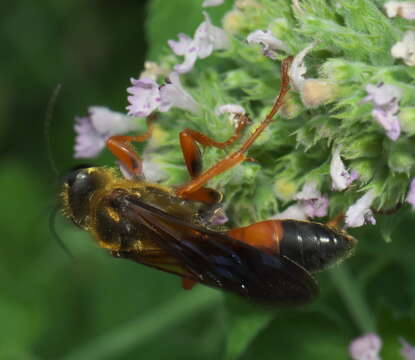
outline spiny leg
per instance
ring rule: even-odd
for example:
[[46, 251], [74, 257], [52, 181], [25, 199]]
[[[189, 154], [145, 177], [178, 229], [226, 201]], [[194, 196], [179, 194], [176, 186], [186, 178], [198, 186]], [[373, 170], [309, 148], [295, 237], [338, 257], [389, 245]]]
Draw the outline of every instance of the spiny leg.
[[121, 166], [130, 174], [135, 177], [143, 177], [142, 165], [142, 161], [131, 145], [131, 142], [142, 142], [146, 140], [151, 137], [153, 129], [153, 121], [156, 115], [152, 114], [147, 117], [147, 130], [144, 134], [135, 136], [112, 136], [107, 140], [106, 145], [107, 147], [120, 162]]
[[[216, 141], [200, 132], [189, 129], [183, 130], [180, 134], [180, 142], [183, 155], [187, 169], [192, 179], [198, 178], [202, 171], [202, 158], [198, 143], [202, 145], [223, 149], [235, 142], [239, 138], [240, 138], [245, 128], [250, 122], [249, 116], [243, 115], [239, 115], [237, 118], [237, 125], [234, 133], [228, 140], [221, 142]], [[212, 189], [202, 187], [195, 191], [187, 194], [183, 194], [183, 198], [190, 200], [194, 200], [209, 203], [215, 203], [220, 201], [222, 197], [220, 193]]]
[[238, 139], [240, 138], [245, 128], [251, 121], [247, 115], [237, 115], [237, 125], [234, 133], [228, 140], [221, 142], [216, 141], [200, 132], [189, 129], [184, 129], [180, 134], [180, 143], [186, 166], [191, 177], [194, 178], [200, 175], [202, 168], [202, 162], [200, 150], [197, 144], [198, 143], [205, 146], [214, 147], [221, 149], [224, 149], [234, 143]]
[[282, 105], [286, 94], [289, 88], [289, 80], [288, 71], [293, 59], [294, 58], [290, 57], [283, 60], [281, 67], [281, 87], [280, 92], [271, 110], [256, 130], [255, 130], [241, 147], [240, 149], [230, 154], [224, 159], [220, 161], [203, 173], [194, 178], [190, 181], [176, 190], [177, 195], [183, 197], [189, 196], [189, 194], [196, 192], [201, 188], [211, 179], [237, 165], [247, 159], [245, 154], [250, 147], [258, 137], [272, 121], [275, 115]]

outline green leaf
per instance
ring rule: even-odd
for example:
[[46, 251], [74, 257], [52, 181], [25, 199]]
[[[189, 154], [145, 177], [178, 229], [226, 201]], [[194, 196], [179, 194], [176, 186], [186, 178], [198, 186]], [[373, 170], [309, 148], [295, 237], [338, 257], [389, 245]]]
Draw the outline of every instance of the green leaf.
[[228, 335], [225, 355], [223, 360], [234, 360], [239, 358], [243, 354], [259, 332], [261, 332], [269, 323], [275, 315], [275, 313], [246, 302], [246, 301], [228, 295], [226, 303], [228, 310], [229, 308], [228, 321]]

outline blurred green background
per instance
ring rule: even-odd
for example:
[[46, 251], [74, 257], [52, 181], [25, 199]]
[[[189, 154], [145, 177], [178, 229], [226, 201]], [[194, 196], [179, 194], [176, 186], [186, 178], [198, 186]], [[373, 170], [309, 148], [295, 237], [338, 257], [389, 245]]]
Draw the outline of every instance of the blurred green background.
[[[352, 339], [365, 331], [375, 330], [380, 332], [385, 342], [384, 359], [399, 358], [397, 337], [402, 336], [415, 343], [414, 301], [415, 291], [414, 274], [414, 217], [407, 207], [397, 215], [377, 219], [380, 225], [353, 232], [361, 240], [355, 257], [343, 266], [321, 275], [322, 295], [316, 303], [300, 309], [263, 310], [199, 285], [191, 292], [182, 291], [179, 279], [131, 262], [113, 259], [93, 244], [87, 235], [59, 217], [55, 227], [76, 258], [69, 258], [50, 236], [48, 221], [51, 211], [58, 203], [59, 179], [52, 169], [44, 135], [46, 110], [54, 89], [61, 83], [62, 88], [55, 104], [49, 134], [52, 155], [61, 175], [77, 163], [72, 157], [74, 140], [73, 116], [85, 114], [89, 105], [103, 105], [122, 112], [126, 105], [126, 90], [131, 76], [138, 77], [149, 45], [145, 41], [145, 21], [148, 11], [156, 18], [146, 37], [152, 40], [150, 56], [154, 59], [167, 39], [180, 31], [191, 34], [202, 19], [199, 0], [156, 0], [148, 9], [146, 1], [126, 0], [117, 3], [109, 0], [45, 0], [38, 2], [22, 0], [0, 5], [1, 80], [0, 85], [0, 133], [1, 159], [0, 182], [1, 195], [0, 210], [0, 359], [215, 359], [219, 358], [234, 359], [244, 351], [243, 359], [347, 359], [347, 346]], [[96, 163], [111, 163], [112, 158], [105, 154]], [[218, 19], [226, 7], [212, 12]]]

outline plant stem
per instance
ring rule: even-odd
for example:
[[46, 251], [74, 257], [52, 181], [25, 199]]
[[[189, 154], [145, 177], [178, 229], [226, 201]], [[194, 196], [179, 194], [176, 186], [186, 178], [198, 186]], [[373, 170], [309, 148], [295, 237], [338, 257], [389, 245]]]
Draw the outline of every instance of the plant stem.
[[344, 264], [333, 269], [329, 273], [332, 280], [356, 324], [362, 332], [374, 332], [376, 328], [375, 322], [372, 314], [367, 304], [364, 299], [355, 279], [352, 276], [348, 270], [346, 265]]
[[110, 358], [122, 358], [122, 354], [130, 349], [139, 345], [177, 323], [184, 320], [201, 311], [218, 304], [221, 300], [222, 296], [220, 292], [201, 286], [197, 289], [193, 290], [191, 294], [187, 293], [180, 294], [175, 298], [159, 306], [152, 311], [141, 314], [128, 323], [103, 335], [99, 336], [82, 347], [77, 349], [62, 358], [64, 360], [73, 360], [86, 359], [90, 360]]

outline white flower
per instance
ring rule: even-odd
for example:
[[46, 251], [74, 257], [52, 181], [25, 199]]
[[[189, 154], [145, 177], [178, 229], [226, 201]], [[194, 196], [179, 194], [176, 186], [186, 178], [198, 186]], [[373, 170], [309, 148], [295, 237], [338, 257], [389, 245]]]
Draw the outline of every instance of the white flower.
[[219, 106], [215, 109], [215, 114], [218, 116], [225, 114], [229, 114], [229, 120], [235, 127], [237, 123], [237, 119], [242, 115], [246, 115], [245, 109], [241, 106], [237, 104], [227, 104]]
[[130, 80], [133, 86], [126, 89], [132, 96], [128, 96], [128, 100], [131, 104], [127, 107], [128, 115], [139, 117], [145, 117], [150, 115], [159, 105], [161, 100], [160, 97], [159, 86], [153, 79], [149, 78], [145, 78], [137, 79], [131, 78]]
[[385, 2], [384, 7], [385, 9], [388, 17], [394, 17], [399, 16], [406, 19], [411, 20], [415, 19], [415, 2], [407, 1], [402, 2], [394, 1], [390, 1], [386, 3]]
[[353, 360], [380, 360], [379, 353], [381, 349], [382, 345], [382, 341], [378, 335], [372, 333], [368, 333], [357, 338], [353, 340], [349, 347], [349, 353]]
[[74, 126], [76, 134], [75, 143], [75, 149], [74, 158], [91, 158], [97, 156], [105, 146], [105, 143], [108, 138], [113, 135], [124, 134], [138, 129], [138, 124], [136, 120], [123, 114], [113, 111], [105, 107], [95, 106], [91, 106], [88, 111], [89, 115], [86, 117], [75, 117], [75, 126]]
[[180, 73], [184, 73], [188, 72], [192, 69], [197, 58], [202, 59], [210, 56], [213, 51], [228, 48], [230, 45], [229, 39], [225, 31], [218, 27], [212, 25], [208, 14], [204, 11], [205, 21], [200, 24], [195, 33], [193, 39], [184, 34], [178, 34], [179, 41], [169, 40], [168, 43], [171, 48], [176, 55], [182, 56], [186, 57], [183, 63], [175, 66], [175, 70]]
[[330, 173], [332, 180], [332, 186], [333, 190], [341, 191], [346, 189], [355, 180], [359, 177], [358, 173], [353, 170], [351, 174], [346, 168], [340, 156], [341, 146], [337, 146], [332, 154], [332, 158], [330, 164]]
[[412, 210], [415, 210], [415, 177], [411, 182], [410, 187], [406, 200], [412, 207]]
[[366, 90], [369, 95], [364, 98], [362, 102], [372, 101], [374, 108], [372, 111], [372, 115], [385, 130], [387, 135], [391, 140], [396, 141], [400, 135], [401, 129], [399, 119], [397, 115], [399, 111], [399, 100], [401, 96], [401, 89], [393, 85], [386, 85], [382, 83], [376, 86], [371, 84], [367, 85]]
[[346, 226], [351, 227], [359, 227], [367, 223], [376, 224], [376, 221], [370, 208], [376, 196], [375, 190], [370, 190], [364, 195], [360, 198], [351, 206], [348, 209], [345, 216], [345, 222]]
[[308, 218], [323, 217], [327, 215], [328, 205], [328, 200], [327, 196], [321, 194], [321, 193], [317, 188], [317, 183], [313, 181], [305, 184], [304, 185], [301, 191], [294, 196], [298, 203], [303, 209]]
[[268, 57], [274, 60], [276, 59], [276, 50], [282, 50], [287, 53], [289, 50], [288, 46], [282, 41], [273, 36], [271, 30], [257, 30], [252, 32], [247, 36], [247, 40], [248, 44], [260, 44], [263, 48], [263, 54]]
[[396, 43], [391, 49], [391, 53], [393, 57], [397, 58], [401, 58], [407, 65], [411, 66], [415, 66], [415, 31], [405, 31], [404, 37], [402, 41]]
[[321, 194], [321, 193], [317, 188], [317, 183], [313, 181], [305, 184], [304, 185], [301, 191], [297, 193], [294, 198], [298, 202], [292, 205], [282, 212], [273, 216], [272, 219], [286, 219], [305, 220], [309, 218], [319, 217], [323, 217], [327, 215], [328, 205], [328, 200], [327, 196]]
[[140, 117], [148, 116], [157, 109], [162, 112], [166, 112], [172, 107], [177, 107], [191, 112], [195, 112], [199, 109], [199, 105], [195, 101], [183, 88], [180, 81], [179, 76], [176, 72], [172, 72], [167, 80], [166, 84], [159, 87], [155, 81], [147, 78], [135, 80], [136, 79], [130, 79], [134, 86], [127, 89], [127, 91], [133, 95], [128, 97], [130, 104], [127, 108], [129, 111], [129, 115]]
[[415, 360], [415, 347], [408, 343], [404, 338], [400, 338], [399, 340], [401, 343], [402, 347], [400, 351], [401, 354], [405, 360]]
[[288, 74], [291, 82], [297, 91], [301, 91], [303, 84], [305, 80], [304, 76], [307, 70], [304, 61], [305, 56], [311, 51], [316, 44], [316, 42], [313, 42], [306, 47], [295, 56], [292, 63]]
[[203, 4], [202, 2], [202, 7], [209, 7], [221, 5], [224, 1], [225, 0], [204, 0]]
[[306, 220], [307, 216], [305, 212], [304, 207], [298, 204], [293, 204], [282, 212], [275, 215], [270, 218], [273, 219], [287, 219], [302, 220]]
[[199, 110], [199, 106], [193, 98], [182, 87], [178, 73], [172, 72], [168, 79], [170, 82], [160, 87], [160, 92], [161, 102], [159, 108], [160, 112], [166, 112], [172, 107], [176, 107], [192, 112], [196, 112]]

